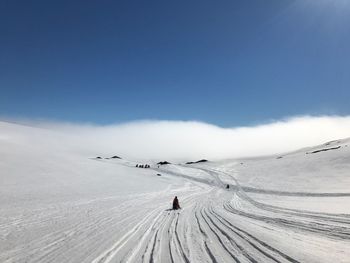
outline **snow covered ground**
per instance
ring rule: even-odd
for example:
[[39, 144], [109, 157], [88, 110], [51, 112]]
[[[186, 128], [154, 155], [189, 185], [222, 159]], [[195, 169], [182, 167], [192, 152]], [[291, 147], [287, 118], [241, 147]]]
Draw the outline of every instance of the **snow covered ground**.
[[[151, 162], [151, 169], [136, 168], [133, 160], [95, 158], [98, 154], [92, 155], [93, 149], [83, 146], [74, 145], [74, 139], [50, 130], [0, 122], [0, 262], [220, 262], [350, 262], [350, 140], [341, 140], [287, 154], [265, 157], [193, 164], [175, 164], [158, 166]], [[176, 194], [183, 209], [177, 211], [170, 210], [172, 200]], [[224, 189], [229, 183], [230, 189]]]

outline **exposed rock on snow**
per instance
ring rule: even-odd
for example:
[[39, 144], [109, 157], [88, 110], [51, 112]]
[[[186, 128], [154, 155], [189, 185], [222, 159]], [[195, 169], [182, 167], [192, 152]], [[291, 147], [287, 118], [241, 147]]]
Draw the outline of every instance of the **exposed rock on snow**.
[[163, 165], [172, 164], [170, 162], [166, 161], [162, 161], [157, 163], [159, 165]]
[[209, 161], [205, 159], [203, 159], [193, 162], [186, 162], [186, 164], [193, 164], [207, 162]]
[[322, 152], [331, 150], [335, 150], [341, 148], [341, 146], [337, 146], [337, 147], [328, 148], [317, 150], [310, 152], [305, 153], [307, 154], [312, 154]]

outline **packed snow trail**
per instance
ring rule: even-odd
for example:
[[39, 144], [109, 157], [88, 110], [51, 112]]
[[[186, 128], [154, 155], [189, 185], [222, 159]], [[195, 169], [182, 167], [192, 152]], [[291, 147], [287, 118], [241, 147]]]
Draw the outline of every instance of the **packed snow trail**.
[[[221, 186], [225, 184], [220, 180], [220, 172], [212, 169], [197, 168], [204, 171], [215, 180], [213, 185], [208, 182], [214, 182], [209, 179], [207, 184], [195, 180], [193, 184], [198, 186], [198, 192], [189, 196], [183, 195], [181, 202], [183, 209], [178, 211], [162, 208], [156, 210], [151, 220], [147, 216], [141, 223], [147, 221], [148, 228], [141, 229], [138, 225], [132, 230], [132, 234], [138, 237], [133, 240], [129, 239], [130, 245], [117, 243], [97, 257], [93, 262], [212, 262], [319, 262], [322, 255], [316, 256], [297, 249], [290, 249], [288, 243], [281, 244], [275, 240], [269, 243], [269, 231], [274, 240], [277, 231], [282, 236], [294, 235], [291, 240], [304, 239], [299, 246], [308, 243], [308, 235], [314, 235], [313, 239], [328, 239], [335, 243], [339, 242], [339, 253], [350, 244], [350, 215], [325, 214], [286, 209], [261, 204], [253, 200], [239, 187], [233, 191], [224, 190]], [[317, 244], [313, 242], [312, 247], [317, 250], [322, 243]], [[266, 232], [256, 234], [255, 230], [263, 230]], [[129, 248], [124, 251], [120, 250], [123, 245]], [[186, 177], [185, 173], [177, 176]], [[233, 183], [237, 185], [237, 181], [233, 179]], [[329, 261], [323, 258], [324, 263]], [[298, 247], [298, 243], [293, 245]]]

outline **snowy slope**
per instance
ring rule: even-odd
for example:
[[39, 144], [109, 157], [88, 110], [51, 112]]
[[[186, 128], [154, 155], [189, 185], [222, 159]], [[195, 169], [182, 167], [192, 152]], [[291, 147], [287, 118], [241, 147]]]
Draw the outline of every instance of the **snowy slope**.
[[[48, 130], [0, 122], [0, 262], [252, 262], [350, 262], [350, 145], [350, 140], [341, 140], [283, 155], [239, 160], [230, 160], [187, 165], [177, 164], [159, 166], [152, 164], [150, 169], [137, 168], [132, 160], [114, 159], [96, 159], [97, 154], [103, 157], [103, 153], [92, 154], [94, 150], [88, 145], [75, 144], [76, 135], [63, 134]], [[170, 210], [171, 202], [176, 194], [179, 198], [182, 208], [179, 212]], [[330, 148], [338, 148], [326, 151], [318, 151]], [[230, 189], [225, 189], [226, 184], [230, 184]], [[117, 148], [116, 155], [122, 155]]]

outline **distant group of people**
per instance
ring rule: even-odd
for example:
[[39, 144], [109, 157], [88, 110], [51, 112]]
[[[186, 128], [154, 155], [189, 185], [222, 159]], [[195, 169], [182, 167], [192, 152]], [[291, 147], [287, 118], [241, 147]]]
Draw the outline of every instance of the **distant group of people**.
[[136, 167], [139, 168], [150, 168], [150, 165], [146, 164], [136, 164]]

